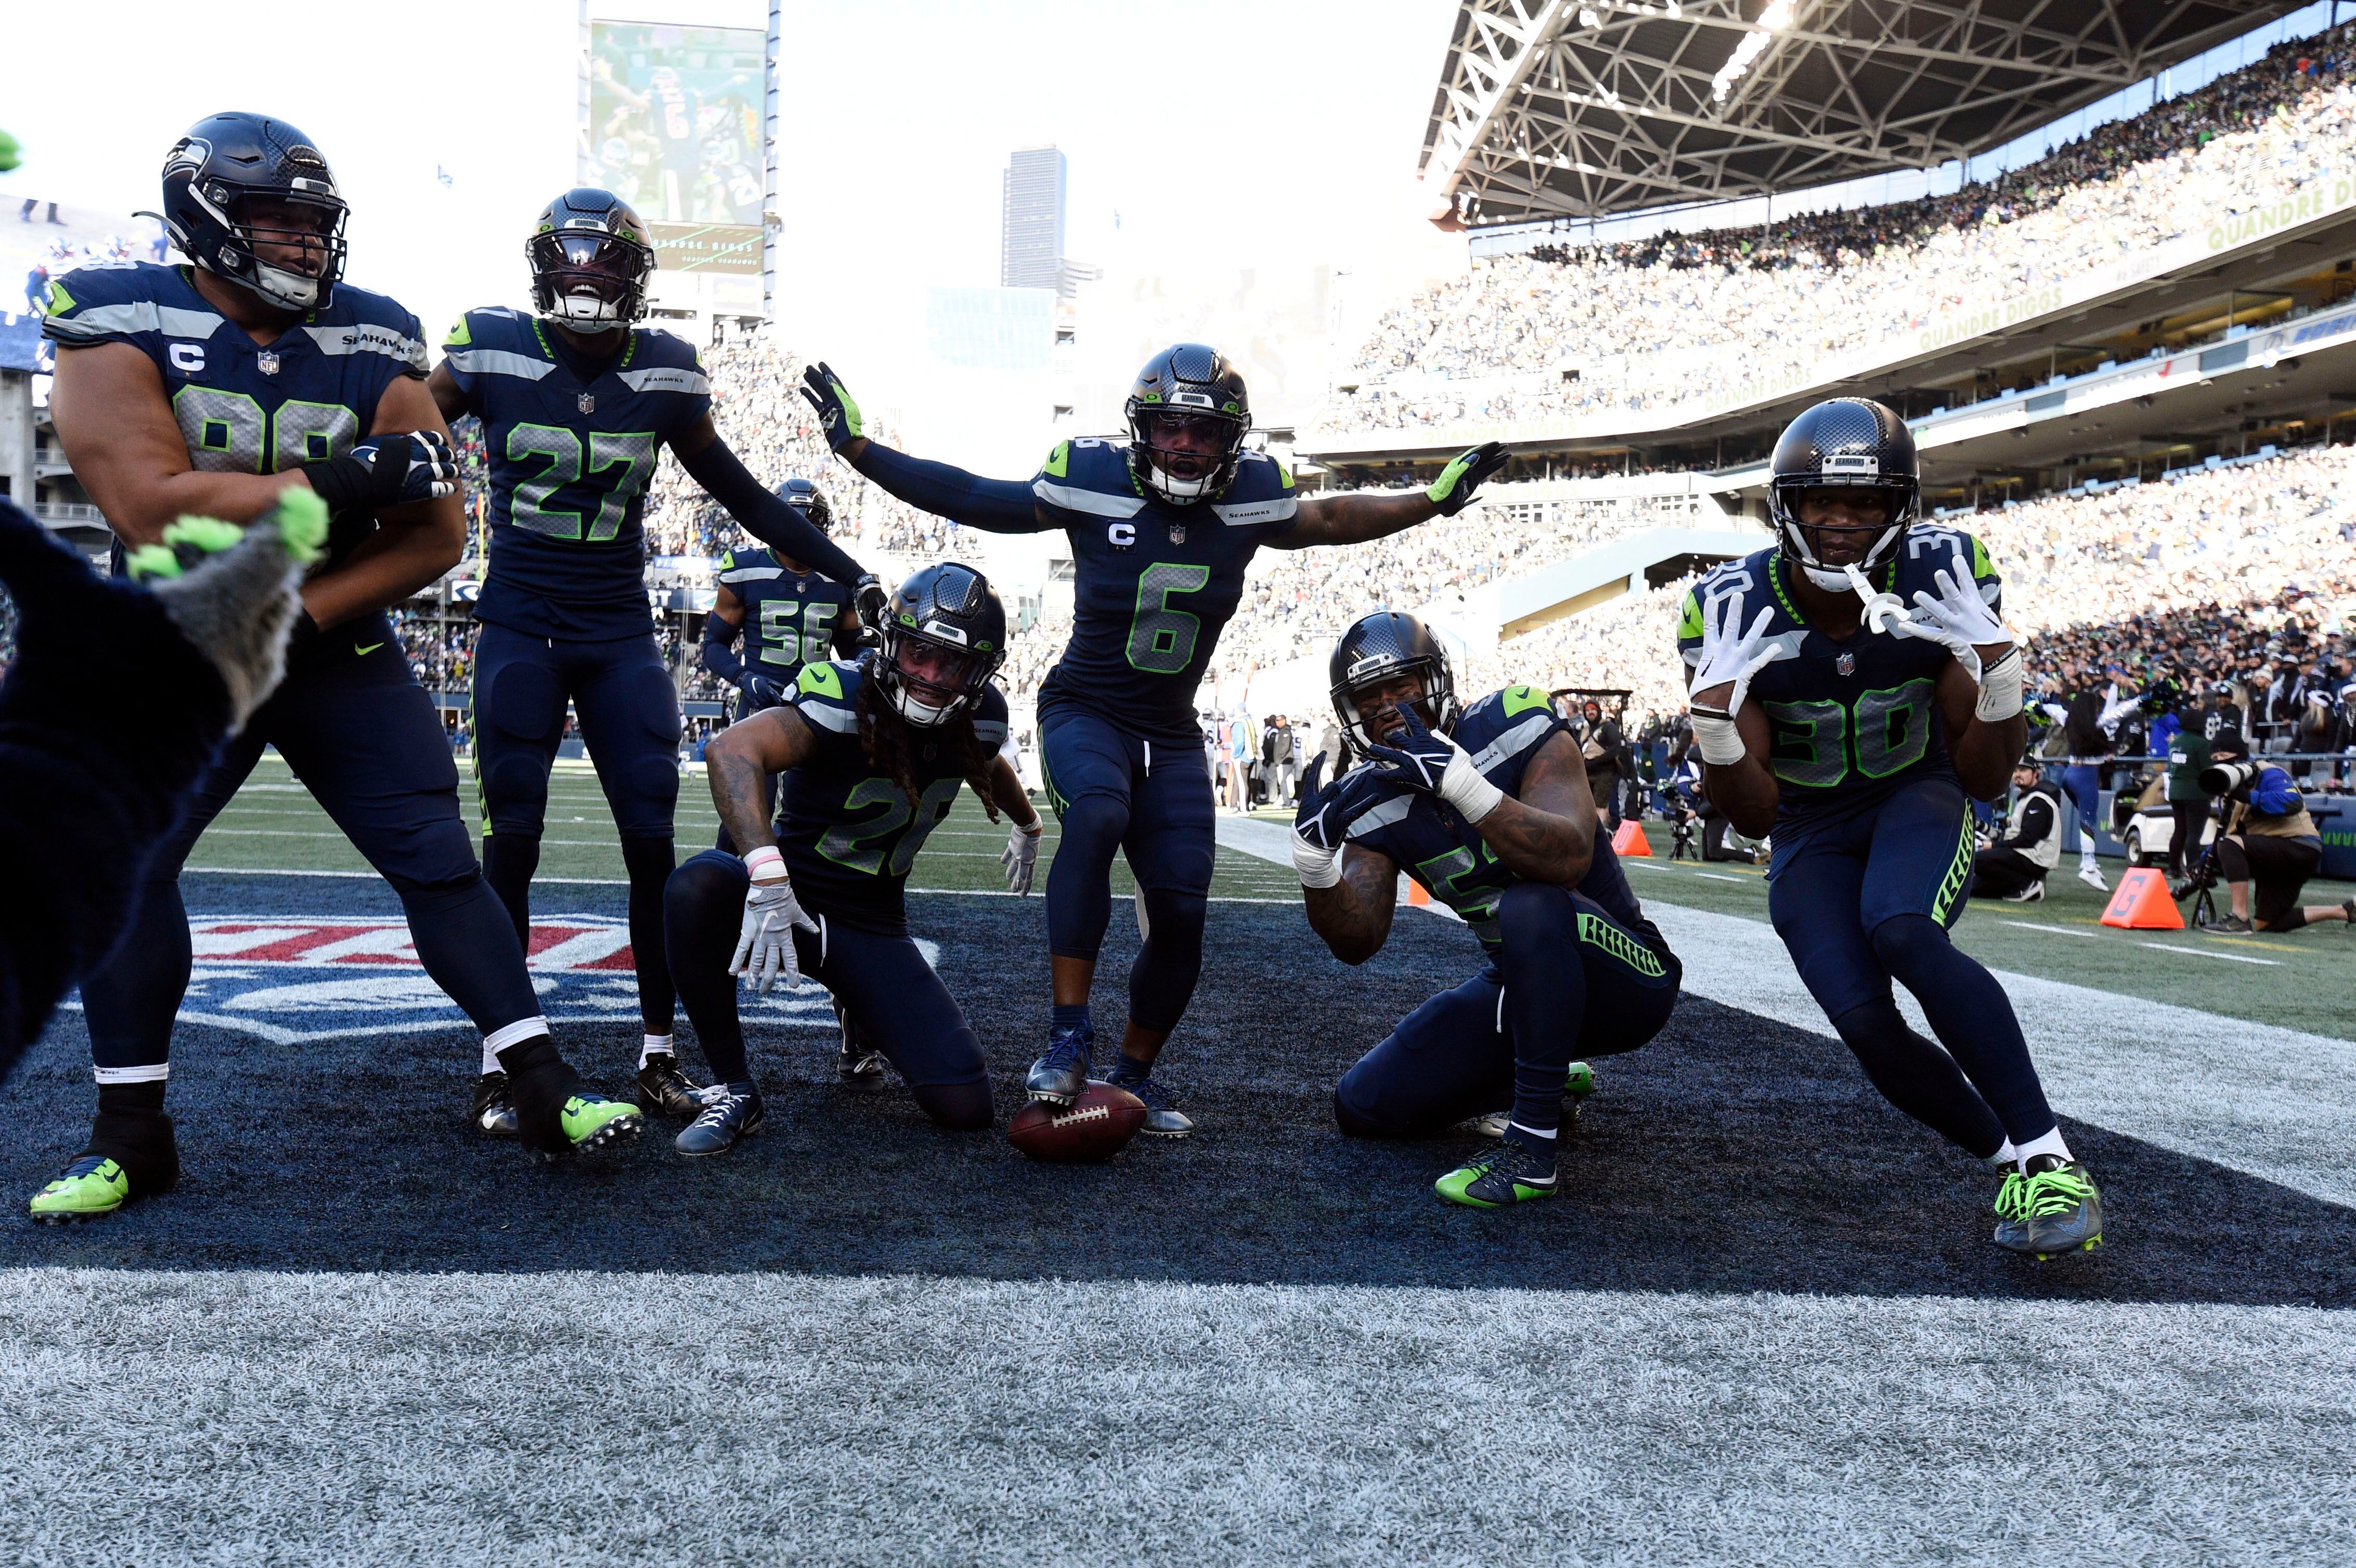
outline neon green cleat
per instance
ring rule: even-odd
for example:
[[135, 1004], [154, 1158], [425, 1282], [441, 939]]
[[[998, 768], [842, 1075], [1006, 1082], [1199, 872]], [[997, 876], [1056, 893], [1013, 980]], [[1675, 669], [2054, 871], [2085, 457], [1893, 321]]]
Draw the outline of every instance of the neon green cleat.
[[1552, 1147], [1536, 1147], [1509, 1131], [1494, 1148], [1480, 1154], [1462, 1166], [1439, 1178], [1433, 1190], [1444, 1201], [1472, 1207], [1493, 1208], [1554, 1196], [1558, 1184]]
[[1996, 1244], [2015, 1251], [2025, 1251], [2027, 1244], [2029, 1212], [2028, 1198], [2029, 1180], [2016, 1166], [2004, 1176], [1993, 1207], [1998, 1221], [1992, 1239]]
[[2030, 1162], [2035, 1168], [2027, 1179], [2023, 1203], [2026, 1234], [2024, 1249], [2042, 1262], [2065, 1253], [2093, 1251], [2103, 1242], [2103, 1222], [2100, 1195], [2090, 1174], [2083, 1165], [2048, 1155]]
[[59, 1224], [104, 1217], [117, 1211], [131, 1194], [130, 1179], [118, 1161], [103, 1155], [86, 1155], [74, 1160], [59, 1178], [48, 1183], [29, 1202], [31, 1219], [44, 1224]]
[[1597, 1076], [1590, 1064], [1582, 1061], [1574, 1061], [1569, 1065], [1564, 1093], [1575, 1101], [1583, 1100], [1592, 1095], [1597, 1090]]
[[573, 1151], [583, 1152], [603, 1147], [625, 1138], [635, 1138], [642, 1133], [644, 1122], [638, 1108], [631, 1103], [611, 1100], [598, 1094], [584, 1092], [568, 1097], [561, 1115], [561, 1125]]

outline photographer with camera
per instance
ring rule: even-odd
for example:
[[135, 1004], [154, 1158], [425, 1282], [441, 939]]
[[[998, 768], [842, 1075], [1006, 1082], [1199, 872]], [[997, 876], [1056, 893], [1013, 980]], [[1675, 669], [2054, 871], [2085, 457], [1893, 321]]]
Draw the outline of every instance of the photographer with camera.
[[2046, 877], [2060, 861], [2062, 833], [2059, 796], [2032, 757], [2023, 757], [2011, 774], [2016, 793], [2008, 822], [2008, 835], [1976, 852], [1971, 896], [2027, 903], [2043, 900]]
[[[2314, 923], [2340, 920], [2356, 927], [2356, 897], [2336, 906], [2299, 907], [2295, 901], [2301, 887], [2321, 865], [2321, 834], [2292, 780], [2282, 768], [2247, 759], [2240, 736], [2222, 732], [2211, 744], [2212, 763], [2198, 779], [2203, 790], [2222, 799], [2224, 829], [2212, 848], [2214, 872], [2228, 885], [2232, 914], [2200, 928], [2210, 934], [2286, 933]], [[2253, 882], [2257, 889], [2253, 912]]]

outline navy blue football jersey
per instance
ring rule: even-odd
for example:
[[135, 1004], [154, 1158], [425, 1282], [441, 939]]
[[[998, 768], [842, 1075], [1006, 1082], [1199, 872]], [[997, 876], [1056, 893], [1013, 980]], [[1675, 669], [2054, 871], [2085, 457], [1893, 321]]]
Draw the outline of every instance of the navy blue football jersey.
[[[1344, 827], [1345, 839], [1387, 856], [1433, 897], [1462, 917], [1492, 959], [1499, 949], [1496, 904], [1515, 878], [1497, 858], [1477, 829], [1451, 807], [1426, 793], [1382, 779], [1371, 763], [1361, 763], [1345, 775], [1351, 789], [1371, 799]], [[1450, 735], [1490, 782], [1518, 800], [1526, 768], [1547, 740], [1568, 727], [1546, 691], [1519, 684], [1502, 689], [1471, 703]], [[1623, 926], [1655, 942], [1658, 941], [1601, 832], [1597, 832], [1590, 869], [1576, 889]]]
[[[120, 341], [138, 348], [157, 366], [195, 470], [272, 474], [345, 455], [371, 430], [384, 390], [401, 377], [426, 375], [426, 349], [416, 317], [391, 298], [339, 283], [327, 308], [311, 312], [264, 348], [224, 317], [198, 292], [187, 267], [122, 262], [79, 267], [54, 285], [43, 333], [64, 349]], [[375, 528], [372, 516], [339, 515], [330, 537], [330, 557], [338, 557]]]
[[1069, 643], [1041, 688], [1041, 712], [1075, 704], [1140, 735], [1200, 743], [1194, 695], [1220, 635], [1239, 603], [1246, 568], [1257, 549], [1291, 530], [1298, 508], [1293, 478], [1282, 464], [1261, 454], [1243, 454], [1233, 481], [1219, 498], [1180, 509], [1153, 498], [1135, 481], [1125, 445], [1082, 438], [1057, 446], [1033, 483], [1034, 499], [1071, 540], [1075, 567], [1075, 619]]
[[744, 661], [748, 671], [757, 671], [790, 686], [805, 665], [831, 660], [834, 628], [851, 601], [851, 590], [815, 571], [797, 575], [782, 566], [770, 548], [755, 547], [732, 551], [722, 559], [719, 578], [744, 605]]
[[[1738, 598], [1745, 629], [1762, 606], [1773, 609], [1767, 638], [1794, 650], [1754, 676], [1746, 700], [1761, 704], [1773, 733], [1768, 765], [1778, 781], [1779, 803], [1775, 829], [1779, 849], [1796, 833], [1872, 808], [1902, 782], [1922, 777], [1955, 778], [1934, 695], [1937, 681], [1952, 657], [1939, 643], [1860, 629], [1846, 641], [1837, 643], [1811, 628], [1788, 590], [1780, 551], [1772, 548], [1715, 567], [1686, 596], [1678, 628], [1678, 646], [1689, 670], [1699, 663], [1705, 614], [1717, 617], [1721, 601]], [[1959, 584], [1968, 576], [1991, 609], [2001, 615], [2000, 583], [1980, 542], [1962, 530], [1918, 523], [1907, 531], [1893, 559], [1874, 574], [1877, 590], [1894, 592], [1910, 607], [1917, 591], [1937, 593], [1933, 577], [1943, 570]]]
[[497, 306], [466, 312], [444, 343], [444, 363], [483, 426], [491, 485], [487, 571], [474, 615], [480, 619], [552, 639], [605, 640], [645, 635], [653, 624], [643, 581], [647, 551], [641, 523], [645, 497], [663, 445], [694, 426], [711, 409], [710, 387], [692, 346], [659, 328], [633, 328], [622, 351], [584, 384], [548, 340], [552, 329], [520, 310]]
[[[791, 703], [819, 742], [814, 755], [785, 773], [775, 831], [791, 878], [804, 901], [827, 913], [891, 928], [905, 920], [902, 890], [924, 841], [950, 811], [964, 778], [962, 760], [935, 740], [919, 744], [912, 773], [920, 796], [913, 809], [905, 792], [872, 761], [860, 739], [856, 703], [865, 668], [862, 662], [816, 661], [803, 666]], [[983, 746], [994, 751], [1005, 743], [1009, 712], [1002, 693], [991, 686], [977, 710], [973, 728]]]

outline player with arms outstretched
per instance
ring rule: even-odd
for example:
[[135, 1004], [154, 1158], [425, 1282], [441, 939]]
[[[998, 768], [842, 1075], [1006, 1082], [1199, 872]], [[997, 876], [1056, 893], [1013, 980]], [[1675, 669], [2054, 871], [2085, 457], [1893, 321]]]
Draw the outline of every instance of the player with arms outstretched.
[[1147, 1134], [1184, 1137], [1194, 1124], [1151, 1074], [1196, 983], [1215, 847], [1214, 802], [1194, 697], [1221, 632], [1238, 605], [1247, 564], [1260, 547], [1291, 550], [1373, 540], [1461, 510], [1505, 456], [1494, 442], [1459, 456], [1424, 493], [1300, 498], [1283, 464], [1243, 447], [1250, 419], [1244, 378], [1218, 353], [1196, 343], [1161, 351], [1140, 372], [1126, 404], [1130, 441], [1074, 440], [1057, 446], [1031, 482], [982, 479], [949, 466], [916, 459], [862, 438], [858, 407], [826, 365], [808, 370], [806, 392], [836, 453], [894, 496], [957, 522], [997, 532], [1065, 532], [1073, 545], [1076, 606], [1072, 638], [1039, 694], [1042, 771], [1062, 832], [1046, 886], [1053, 1005], [1049, 1043], [1026, 1080], [1032, 1098], [1069, 1105], [1082, 1091], [1097, 1057], [1088, 1002], [1101, 940], [1109, 920], [1111, 859], [1123, 853], [1140, 887], [1143, 946], [1130, 974], [1128, 1017], [1117, 1060], [1103, 1076], [1145, 1101]]
[[[864, 633], [852, 605], [851, 588], [764, 545], [734, 549], [723, 557], [712, 607], [707, 617], [700, 652], [702, 668], [738, 687], [735, 722], [788, 701], [804, 666], [827, 660], [830, 651], [851, 660], [872, 634]], [[808, 479], [792, 476], [776, 493], [823, 532], [829, 530], [832, 515], [824, 495]], [[733, 854], [736, 846], [723, 825], [715, 847]], [[770, 779], [765, 796], [773, 812], [776, 780]], [[740, 637], [745, 647], [741, 658], [734, 649]]]
[[[715, 850], [695, 855], [671, 877], [666, 907], [670, 958], [698, 1036], [722, 1088], [677, 1142], [683, 1154], [719, 1155], [760, 1127], [763, 1111], [744, 1046], [733, 975], [749, 975], [762, 993], [805, 972], [829, 989], [844, 1029], [841, 1076], [862, 1087], [878, 1082], [887, 1059], [934, 1122], [956, 1132], [988, 1129], [994, 1117], [984, 1053], [952, 997], [908, 934], [904, 886], [922, 843], [969, 785], [994, 822], [1001, 808], [1012, 821], [1005, 859], [1012, 890], [1027, 893], [1040, 822], [1001, 748], [1007, 732], [1007, 703], [989, 680], [1005, 655], [1005, 614], [982, 575], [953, 562], [921, 568], [892, 597], [878, 652], [857, 662], [813, 662], [803, 667], [789, 700], [735, 725], [707, 746], [712, 797], [744, 858]], [[782, 776], [782, 800], [772, 812], [766, 789]]]
[[[664, 446], [750, 533], [855, 585], [863, 574], [800, 512], [762, 488], [719, 438], [711, 416], [711, 392], [694, 348], [667, 331], [638, 326], [656, 258], [637, 215], [610, 191], [579, 187], [548, 204], [526, 243], [534, 312], [496, 307], [467, 311], [453, 329], [427, 387], [444, 416], [480, 418], [490, 465], [489, 561], [478, 604], [472, 718], [487, 876], [527, 944], [530, 884], [539, 861], [551, 773], [570, 702], [616, 822], [629, 883], [628, 915], [643, 1024], [637, 1084], [650, 1104], [676, 1118], [698, 1113], [697, 1089], [680, 1069], [673, 1044], [674, 992], [662, 952], [662, 892], [673, 867], [680, 714], [672, 680], [657, 648], [645, 588], [644, 496]], [[506, 1078], [487, 1052], [475, 1096], [474, 1119], [487, 1133], [513, 1130]]]
[[151, 545], [184, 513], [249, 522], [273, 510], [286, 489], [307, 486], [331, 507], [327, 560], [307, 578], [284, 683], [228, 745], [150, 865], [132, 928], [111, 961], [82, 983], [101, 1101], [90, 1147], [32, 1203], [40, 1218], [89, 1217], [171, 1185], [178, 1171], [174, 1131], [163, 1108], [171, 1028], [191, 973], [191, 941], [177, 879], [190, 848], [272, 745], [349, 839], [399, 894], [421, 963], [483, 1033], [485, 1048], [515, 1080], [524, 1141], [547, 1154], [602, 1144], [639, 1131], [637, 1108], [587, 1092], [552, 1044], [512, 927], [477, 867], [457, 806], [457, 777], [442, 725], [383, 614], [456, 564], [466, 537], [446, 427], [425, 387], [426, 350], [414, 317], [391, 299], [341, 283], [346, 209], [325, 159], [294, 126], [258, 114], [225, 113], [200, 120], [170, 153], [163, 173], [163, 221], [190, 265], [118, 264], [80, 268], [54, 294], [44, 330], [59, 349], [51, 412], [76, 473], [125, 548]]
[[1416, 1009], [1347, 1072], [1334, 1092], [1335, 1118], [1345, 1134], [1384, 1138], [1420, 1138], [1510, 1104], [1511, 1117], [1496, 1146], [1439, 1178], [1435, 1191], [1448, 1202], [1485, 1208], [1548, 1197], [1557, 1191], [1560, 1112], [1575, 1058], [1626, 1053], [1650, 1041], [1663, 1026], [1677, 999], [1682, 966], [1644, 914], [1599, 827], [1580, 748], [1546, 691], [1511, 685], [1460, 709], [1445, 650], [1415, 617], [1384, 610], [1363, 618], [1345, 631], [1330, 660], [1331, 700], [1359, 765], [1319, 788], [1320, 754], [1304, 779], [1292, 844], [1310, 924], [1337, 958], [1355, 966], [1382, 950], [1390, 930], [1400, 870], [1463, 918], [1483, 950], [1482, 972]]
[[[1878, 1088], [1896, 1106], [2006, 1172], [1997, 1201], [1998, 1244], [2045, 1257], [2100, 1243], [2100, 1197], [2087, 1170], [2073, 1160], [2045, 1096], [2008, 997], [1987, 970], [1954, 947], [1948, 936], [1966, 900], [1975, 849], [1966, 795], [1989, 800], [2003, 789], [2026, 741], [2021, 652], [2000, 621], [2000, 583], [1979, 542], [1956, 529], [1918, 523], [1919, 478], [1912, 435], [1891, 410], [1865, 399], [1839, 398], [1810, 407], [1786, 428], [1771, 458], [1770, 505], [1779, 543], [1708, 573], [1686, 597], [1678, 634], [1708, 797], [1744, 834], [1772, 837], [1769, 913], [1804, 982]], [[1941, 1044], [1913, 1034], [1893, 1004], [1893, 977], [1916, 996]]]

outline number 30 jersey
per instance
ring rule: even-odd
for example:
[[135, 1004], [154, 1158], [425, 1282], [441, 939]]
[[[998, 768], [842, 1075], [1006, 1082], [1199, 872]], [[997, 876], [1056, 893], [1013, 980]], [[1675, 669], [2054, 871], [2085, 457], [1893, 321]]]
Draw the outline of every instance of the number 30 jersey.
[[[43, 333], [64, 350], [121, 341], [138, 349], [155, 364], [196, 471], [270, 474], [343, 456], [372, 428], [383, 392], [402, 377], [424, 378], [428, 364], [417, 317], [387, 296], [339, 282], [327, 308], [311, 312], [264, 347], [226, 318], [197, 289], [187, 267], [132, 263], [83, 266], [54, 286]], [[373, 516], [350, 511], [336, 519], [329, 555], [337, 559], [376, 527]]]
[[612, 640], [646, 635], [653, 625], [643, 580], [647, 553], [640, 518], [662, 445], [693, 427], [711, 409], [709, 384], [691, 345], [658, 328], [633, 328], [622, 351], [584, 381], [551, 340], [553, 330], [515, 308], [469, 310], [444, 344], [445, 367], [482, 424], [490, 472], [488, 564], [475, 617], [525, 634], [557, 640]]
[[1292, 478], [1281, 464], [1259, 453], [1244, 453], [1229, 487], [1217, 497], [1183, 509], [1162, 502], [1137, 485], [1125, 445], [1084, 438], [1058, 445], [1033, 481], [1037, 506], [1068, 534], [1074, 553], [1076, 608], [1070, 641], [1039, 693], [1042, 716], [1063, 705], [1079, 707], [1141, 736], [1201, 745], [1194, 696], [1221, 632], [1239, 604], [1246, 567], [1258, 549], [1292, 529], [1298, 506]]
[[[922, 843], [949, 811], [964, 779], [963, 758], [912, 725], [913, 777], [920, 796], [913, 808], [905, 792], [870, 758], [860, 737], [857, 702], [865, 673], [864, 662], [811, 662], [802, 670], [791, 703], [817, 741], [815, 753], [784, 774], [775, 834], [799, 898], [813, 910], [891, 935], [905, 930], [904, 886]], [[1004, 744], [1009, 725], [1003, 694], [991, 686], [974, 713], [974, 731], [983, 747], [994, 751]]]
[[[1939, 643], [1860, 629], [1845, 642], [1836, 642], [1809, 626], [1785, 585], [1780, 550], [1770, 549], [1713, 569], [1696, 585], [1684, 600], [1677, 643], [1689, 670], [1698, 665], [1706, 616], [1715, 618], [1727, 598], [1740, 600], [1740, 624], [1747, 628], [1762, 606], [1773, 610], [1766, 636], [1793, 651], [1759, 671], [1746, 699], [1762, 706], [1773, 734], [1768, 764], [1779, 785], [1779, 803], [1774, 832], [1779, 851], [1804, 832], [1858, 814], [1877, 805], [1902, 782], [1923, 777], [1955, 778], [1935, 699], [1936, 682], [1953, 657]], [[1916, 523], [1902, 537], [1894, 559], [1873, 575], [1876, 589], [1894, 592], [1911, 607], [1917, 590], [1936, 595], [1933, 575], [1944, 570], [1955, 583], [1972, 582], [1988, 607], [2001, 615], [2000, 583], [1983, 546], [1971, 535], [1951, 528]]]

